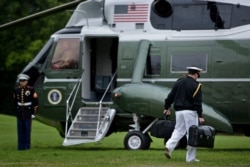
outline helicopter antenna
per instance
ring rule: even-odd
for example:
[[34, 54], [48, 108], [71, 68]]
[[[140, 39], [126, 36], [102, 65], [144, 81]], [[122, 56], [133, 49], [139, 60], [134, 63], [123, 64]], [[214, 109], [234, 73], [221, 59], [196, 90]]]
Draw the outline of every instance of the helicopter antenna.
[[28, 21], [33, 19], [38, 18], [54, 13], [62, 11], [71, 7], [73, 7], [80, 3], [81, 2], [86, 0], [76, 0], [71, 2], [70, 2], [56, 7], [45, 10], [28, 16], [24, 17], [8, 23], [1, 25], [0, 26], [0, 30], [16, 24]]

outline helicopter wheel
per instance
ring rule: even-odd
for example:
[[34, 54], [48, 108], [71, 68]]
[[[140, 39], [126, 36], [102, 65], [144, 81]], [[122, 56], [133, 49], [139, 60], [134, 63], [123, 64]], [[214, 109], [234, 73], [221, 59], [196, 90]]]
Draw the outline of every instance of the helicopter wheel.
[[144, 134], [140, 131], [132, 131], [130, 132], [125, 136], [124, 143], [125, 148], [129, 150], [138, 150], [143, 149], [141, 150], [146, 150], [150, 148], [151, 141], [150, 137]]

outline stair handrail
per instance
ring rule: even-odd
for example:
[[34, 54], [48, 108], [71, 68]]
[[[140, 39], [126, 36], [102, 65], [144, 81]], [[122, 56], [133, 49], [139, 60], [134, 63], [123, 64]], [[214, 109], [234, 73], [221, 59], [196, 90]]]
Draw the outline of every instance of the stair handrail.
[[[66, 101], [66, 118], [65, 133], [65, 137], [67, 136], [68, 130], [68, 122], [71, 117], [71, 122], [73, 121], [72, 116], [72, 111], [71, 113], [74, 104], [75, 102], [76, 96], [79, 90], [80, 86], [82, 82], [83, 75], [83, 71], [81, 75], [81, 76], [75, 84], [67, 100]], [[72, 102], [70, 105], [70, 101], [72, 97]]]
[[[103, 100], [112, 84], [117, 72], [115, 72], [112, 77], [111, 80], [108, 85], [100, 101], [99, 100], [99, 104], [98, 119], [96, 133], [96, 137], [98, 135], [99, 129], [103, 126], [104, 122], [104, 120], [101, 125], [100, 124], [100, 121], [101, 117], [100, 119], [102, 108], [102, 104]], [[99, 124], [101, 126], [99, 128]]]

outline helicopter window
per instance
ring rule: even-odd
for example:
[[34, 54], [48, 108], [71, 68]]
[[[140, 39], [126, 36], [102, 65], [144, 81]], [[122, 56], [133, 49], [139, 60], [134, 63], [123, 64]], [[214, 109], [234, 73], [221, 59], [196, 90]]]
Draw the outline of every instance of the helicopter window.
[[44, 69], [44, 65], [46, 65], [45, 61], [47, 61], [48, 56], [51, 49], [51, 48], [53, 41], [54, 40], [50, 39], [43, 48], [40, 52], [37, 57], [39, 57], [38, 61], [36, 65], [40, 67], [43, 67]]
[[[173, 3], [168, 5], [169, 10], [161, 10], [165, 5], [158, 5], [164, 2], [164, 4], [169, 2], [165, 0], [156, 0], [153, 4], [150, 18], [153, 27], [157, 29], [181, 30], [195, 30], [218, 29], [226, 29], [230, 28], [231, 24], [232, 10], [232, 5], [223, 3], [209, 2], [208, 3], [202, 2], [181, 4], [179, 3]], [[168, 13], [165, 11], [170, 11]]]
[[173, 25], [172, 29], [177, 30], [185, 30], [206, 29], [218, 29], [229, 28], [229, 25], [226, 26], [225, 21], [225, 17], [227, 16], [223, 14], [228, 10], [225, 10], [227, 6], [224, 5], [224, 8], [220, 9], [217, 5], [213, 4], [209, 4], [207, 5], [179, 5], [174, 7], [175, 11], [173, 17]]
[[172, 12], [172, 7], [169, 2], [168, 2], [165, 0], [156, 0], [152, 5], [154, 13], [161, 17], [167, 18], [167, 17], [171, 16]]
[[205, 53], [192, 53], [188, 54], [185, 53], [181, 54], [175, 54], [171, 56], [171, 72], [186, 72], [187, 69], [186, 68], [190, 66], [195, 66], [201, 68], [205, 73], [207, 70], [207, 54]]
[[77, 69], [79, 64], [78, 65], [79, 59], [80, 43], [80, 39], [78, 38], [63, 38], [65, 39], [60, 39], [58, 40], [51, 63], [51, 68], [54, 69]]
[[146, 71], [146, 75], [160, 75], [161, 69], [161, 56], [159, 55], [151, 55], [147, 57]]
[[250, 24], [250, 17], [249, 19], [250, 13], [250, 7], [243, 6], [237, 5], [236, 4], [233, 8], [232, 19], [232, 27], [234, 27], [244, 25]]

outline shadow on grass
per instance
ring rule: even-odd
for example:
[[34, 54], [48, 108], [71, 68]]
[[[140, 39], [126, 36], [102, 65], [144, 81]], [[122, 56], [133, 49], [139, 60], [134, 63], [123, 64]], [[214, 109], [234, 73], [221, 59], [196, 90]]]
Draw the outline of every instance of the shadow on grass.
[[87, 151], [104, 151], [119, 150], [125, 150], [127, 149], [120, 147], [122, 148], [113, 147], [115, 148], [109, 147], [98, 147], [92, 146], [94, 147], [86, 146], [88, 147], [80, 146], [50, 146], [46, 147], [34, 146], [34, 148], [39, 149], [50, 149], [63, 150], [67, 150], [82, 151], [86, 150]]
[[[94, 146], [85, 146], [81, 145], [79, 146], [52, 146], [44, 147], [34, 146], [34, 148], [41, 149], [52, 149], [63, 150], [86, 151], [109, 151], [116, 150], [133, 151], [138, 151], [136, 150], [128, 150], [123, 147], [116, 147]], [[198, 151], [204, 152], [202, 151], [211, 152], [246, 152], [250, 152], [250, 148], [198, 148]], [[160, 148], [151, 148], [148, 150], [140, 150], [143, 151], [163, 151], [164, 147]], [[186, 149], [175, 149], [177, 150], [181, 150], [186, 151]]]

